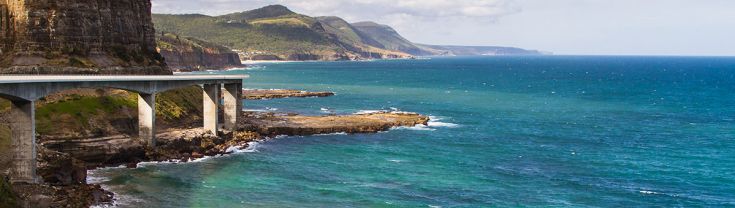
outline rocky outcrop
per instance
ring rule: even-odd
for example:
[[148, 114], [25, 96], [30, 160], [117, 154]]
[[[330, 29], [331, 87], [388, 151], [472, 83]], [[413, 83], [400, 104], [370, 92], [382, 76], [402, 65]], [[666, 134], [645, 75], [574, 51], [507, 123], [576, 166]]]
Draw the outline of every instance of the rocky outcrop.
[[427, 125], [429, 121], [429, 117], [413, 113], [383, 112], [354, 115], [343, 115], [339, 116], [335, 115], [325, 116], [305, 116], [293, 114], [263, 113], [257, 112], [246, 112], [241, 125], [245, 130], [257, 132], [262, 135], [271, 136], [285, 135], [294, 136], [299, 136], [336, 133], [375, 133], [388, 130], [394, 127], [406, 126]]
[[151, 4], [149, 0], [62, 0], [46, 1], [24, 0], [0, 0], [0, 55], [0, 73], [11, 74], [25, 73], [30, 74], [169, 74], [162, 57], [155, 50], [155, 33], [151, 18]]
[[157, 37], [158, 50], [165, 59], [169, 67], [175, 71], [186, 71], [217, 70], [233, 68], [244, 67], [241, 62], [240, 57], [237, 53], [224, 46], [219, 45], [194, 38], [186, 37], [181, 37], [177, 35], [169, 33], [165, 33]]
[[[51, 141], [43, 142], [42, 146], [50, 150], [42, 153], [47, 154], [52, 158], [57, 158], [61, 156], [53, 156], [57, 152], [63, 152], [72, 158], [83, 163], [82, 169], [110, 166], [125, 165], [132, 168], [138, 163], [144, 161], [165, 161], [176, 160], [187, 161], [205, 156], [211, 156], [225, 154], [230, 147], [242, 146], [246, 147], [248, 142], [260, 139], [259, 135], [252, 132], [230, 132], [219, 137], [200, 128], [181, 130], [170, 130], [156, 135], [157, 141], [156, 150], [148, 148], [144, 142], [138, 138], [127, 136], [117, 136], [93, 139], [78, 139], [59, 141]], [[56, 167], [53, 174], [44, 174], [49, 176], [66, 174], [57, 174], [69, 172], [66, 167]], [[57, 180], [53, 177], [43, 177], [47, 182]], [[67, 164], [66, 160], [54, 160], [61, 164]]]
[[[94, 185], [86, 184], [86, 176], [87, 170], [83, 162], [65, 153], [55, 151], [39, 146], [38, 151], [38, 174], [45, 183], [43, 184], [33, 184], [17, 183], [10, 187], [6, 184], [5, 179], [1, 179], [0, 196], [0, 207], [88, 207], [93, 205], [108, 204], [112, 202], [113, 197], [113, 193], [104, 190], [98, 185]], [[12, 193], [7, 191], [12, 189]]]
[[13, 189], [18, 196], [15, 204], [19, 207], [32, 207], [36, 208], [57, 207], [66, 207], [70, 208], [85, 207], [89, 207], [93, 205], [111, 205], [114, 194], [103, 189], [98, 185], [81, 184], [64, 186], [53, 186], [45, 184], [14, 184]]
[[41, 146], [56, 151], [65, 153], [78, 160], [83, 161], [83, 168], [93, 168], [102, 166], [124, 164], [143, 161], [146, 157], [146, 144], [141, 140], [125, 136], [114, 136], [112, 137], [85, 139], [63, 140], [52, 140], [41, 143]]
[[206, 156], [212, 156], [226, 154], [233, 147], [246, 148], [250, 142], [257, 141], [263, 139], [262, 135], [272, 136], [285, 135], [308, 135], [338, 133], [374, 133], [388, 130], [393, 127], [406, 126], [425, 125], [430, 121], [428, 117], [413, 113], [383, 112], [357, 115], [305, 116], [289, 114], [246, 112], [243, 120], [239, 125], [240, 130], [233, 132], [222, 132], [217, 136], [200, 128], [180, 130], [172, 129], [156, 135], [158, 146], [154, 149], [147, 148], [145, 143], [138, 138], [127, 136], [117, 136], [104, 138], [88, 139], [51, 140], [42, 142], [39, 152], [40, 164], [39, 173], [46, 182], [58, 185], [66, 185], [83, 184], [86, 176], [86, 169], [99, 167], [125, 165], [132, 167], [142, 161], [181, 161], [185, 162]]
[[332, 92], [311, 92], [298, 90], [280, 89], [245, 89], [242, 94], [244, 99], [252, 100], [271, 99], [283, 98], [296, 97], [328, 97], [336, 94]]
[[86, 183], [87, 169], [84, 162], [74, 157], [70, 154], [65, 152], [64, 153], [47, 149], [42, 146], [38, 149], [38, 167], [37, 174], [42, 178], [44, 182], [54, 185], [69, 185], [82, 184]]

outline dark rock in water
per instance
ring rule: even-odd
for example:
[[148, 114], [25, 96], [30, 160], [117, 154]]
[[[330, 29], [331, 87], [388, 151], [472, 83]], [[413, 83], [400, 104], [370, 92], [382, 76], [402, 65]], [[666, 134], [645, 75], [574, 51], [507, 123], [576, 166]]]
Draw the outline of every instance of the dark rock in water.
[[243, 91], [243, 97], [250, 100], [271, 99], [283, 98], [296, 97], [327, 97], [336, 95], [332, 92], [311, 92], [298, 90], [280, 89], [247, 89]]
[[126, 168], [132, 169], [137, 168], [137, 163], [133, 162], [134, 163], [128, 163], [126, 166]]

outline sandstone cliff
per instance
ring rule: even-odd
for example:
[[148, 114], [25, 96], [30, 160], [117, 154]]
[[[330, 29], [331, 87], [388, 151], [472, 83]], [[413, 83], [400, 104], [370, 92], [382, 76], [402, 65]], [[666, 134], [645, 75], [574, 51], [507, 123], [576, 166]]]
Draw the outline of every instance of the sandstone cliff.
[[58, 0], [48, 1], [26, 0], [0, 0], [0, 73], [11, 74], [23, 73], [64, 74], [169, 74], [161, 55], [155, 51], [155, 33], [151, 18], [151, 4], [149, 0]]
[[173, 71], [190, 71], [215, 70], [231, 68], [244, 67], [241, 62], [238, 54], [226, 47], [194, 38], [186, 37], [182, 37], [178, 35], [169, 33], [164, 33], [156, 38], [159, 53], [164, 57], [167, 64]]

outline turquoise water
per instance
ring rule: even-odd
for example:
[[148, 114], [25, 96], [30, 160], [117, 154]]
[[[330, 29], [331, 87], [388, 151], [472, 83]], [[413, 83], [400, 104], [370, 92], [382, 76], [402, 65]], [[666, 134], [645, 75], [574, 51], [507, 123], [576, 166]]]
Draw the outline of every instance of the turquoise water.
[[119, 195], [118, 207], [540, 207], [649, 207], [722, 207], [735, 206], [735, 58], [699, 57], [603, 57], [541, 56], [537, 57], [464, 57], [364, 62], [302, 63], [262, 64], [250, 70], [225, 72], [251, 74], [245, 88], [289, 88], [336, 91], [338, 96], [326, 98], [289, 99], [245, 102], [246, 108], [252, 110], [274, 110], [316, 115], [330, 113], [350, 114], [363, 110], [397, 109], [428, 114], [439, 120], [426, 127], [404, 128], [376, 134], [356, 135], [330, 135], [279, 138], [258, 144], [244, 153], [187, 164], [166, 164], [146, 165], [137, 169], [109, 169], [94, 171], [91, 176]]

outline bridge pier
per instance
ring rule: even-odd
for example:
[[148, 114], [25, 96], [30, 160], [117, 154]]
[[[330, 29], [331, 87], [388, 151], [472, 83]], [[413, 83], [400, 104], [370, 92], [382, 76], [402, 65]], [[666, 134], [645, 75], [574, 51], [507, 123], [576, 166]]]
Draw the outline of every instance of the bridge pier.
[[11, 109], [9, 114], [12, 119], [10, 122], [13, 158], [14, 162], [11, 171], [11, 176], [12, 182], [38, 183], [36, 172], [36, 163], [37, 152], [36, 148], [35, 115], [35, 102], [31, 101], [12, 101]]
[[149, 147], [156, 147], [155, 132], [156, 115], [155, 108], [155, 94], [149, 94], [139, 93], [138, 98], [138, 110], [139, 132], [139, 137], [145, 141], [146, 141]]
[[237, 130], [237, 123], [241, 114], [242, 110], [242, 83], [236, 83], [234, 84], [224, 84], [223, 99], [223, 105], [224, 115], [223, 113], [224, 121], [224, 129], [231, 131]]
[[11, 129], [12, 150], [13, 164], [10, 171], [12, 182], [38, 183], [43, 181], [36, 175], [37, 167], [36, 131], [35, 124], [35, 101], [48, 95], [64, 90], [80, 88], [112, 88], [128, 90], [139, 93], [138, 100], [139, 137], [147, 142], [152, 147], [156, 146], [155, 134], [156, 122], [155, 118], [156, 114], [155, 107], [156, 93], [179, 88], [204, 84], [204, 128], [216, 134], [219, 127], [218, 112], [221, 99], [221, 86], [225, 84], [224, 106], [225, 128], [234, 130], [242, 107], [240, 98], [243, 79], [249, 77], [245, 75], [192, 75], [170, 76], [68, 76], [46, 75], [27, 75], [25, 76], [0, 76], [0, 96], [12, 101], [8, 122]]
[[203, 84], [203, 126], [205, 131], [210, 131], [216, 135], [219, 128], [219, 121], [218, 117], [220, 101], [220, 96], [221, 84]]

